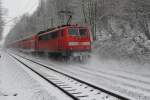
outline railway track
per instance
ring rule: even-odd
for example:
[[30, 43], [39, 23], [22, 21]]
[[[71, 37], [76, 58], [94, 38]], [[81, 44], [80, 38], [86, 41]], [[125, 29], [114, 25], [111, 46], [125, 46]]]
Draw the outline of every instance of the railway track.
[[[74, 100], [127, 100], [132, 99], [127, 97], [126, 97], [122, 95], [114, 93], [99, 87], [93, 85], [84, 81], [73, 77], [64, 73], [58, 71], [54, 69], [49, 66], [46, 66], [38, 62], [30, 60], [30, 59], [17, 55], [17, 58], [15, 54], [10, 54], [12, 57], [25, 66], [37, 74], [51, 84], [59, 89]], [[34, 66], [36, 65], [37, 67]]]

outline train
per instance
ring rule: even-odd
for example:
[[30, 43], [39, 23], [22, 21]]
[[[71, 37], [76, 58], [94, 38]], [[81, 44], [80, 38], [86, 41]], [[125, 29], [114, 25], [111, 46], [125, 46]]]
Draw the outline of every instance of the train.
[[24, 52], [39, 53], [47, 53], [52, 56], [58, 57], [69, 58], [77, 58], [81, 60], [85, 59], [89, 57], [90, 57], [90, 53], [92, 48], [91, 44], [92, 44], [91, 32], [89, 28], [77, 25], [62, 25], [57, 27], [48, 29], [43, 31], [41, 31], [35, 34], [21, 39], [9, 44], [9, 46]]

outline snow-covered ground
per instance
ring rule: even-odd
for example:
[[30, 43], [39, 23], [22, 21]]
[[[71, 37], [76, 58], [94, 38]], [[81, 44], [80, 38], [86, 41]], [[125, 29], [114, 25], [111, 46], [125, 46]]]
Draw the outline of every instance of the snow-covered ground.
[[52, 86], [37, 75], [36, 74], [31, 72], [30, 70], [26, 68], [21, 64], [15, 60], [11, 58], [8, 54], [3, 51], [0, 50], [0, 56], [1, 54], [0, 63], [0, 100], [70, 100], [70, 98], [68, 97], [59, 90]]
[[[65, 76], [61, 74], [48, 69], [40, 65], [27, 60], [21, 57], [14, 55], [12, 56], [14, 56], [29, 66], [36, 71], [44, 76], [48, 79], [52, 81], [53, 83], [60, 85], [61, 82], [61, 84], [60, 88], [61, 87], [68, 92], [79, 98], [79, 100], [116, 100], [118, 99], [106, 93], [102, 93], [102, 92], [89, 86], [87, 86], [87, 85], [71, 79], [71, 78]], [[59, 81], [59, 84], [58, 83]]]
[[30, 58], [36, 60], [47, 65], [53, 66], [57, 69], [73, 76], [87, 81], [98, 86], [102, 87], [118, 92], [122, 94], [129, 95], [127, 96], [133, 97], [137, 100], [150, 100], [150, 68], [148, 64], [142, 65], [135, 63], [131, 61], [119, 61], [110, 59], [108, 60], [101, 58], [98, 57], [94, 55], [88, 62], [87, 64], [71, 63], [65, 63], [52, 60], [44, 58], [40, 58], [38, 57], [35, 59], [35, 57], [31, 57], [30, 55]]

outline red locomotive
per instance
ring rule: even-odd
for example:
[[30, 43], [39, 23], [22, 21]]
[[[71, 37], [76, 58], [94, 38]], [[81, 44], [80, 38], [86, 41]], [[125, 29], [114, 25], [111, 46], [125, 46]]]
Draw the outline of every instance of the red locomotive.
[[12, 44], [10, 45], [25, 52], [29, 52], [38, 53], [45, 52], [56, 57], [57, 56], [59, 56], [67, 58], [79, 58], [81, 61], [84, 57], [85, 58], [89, 57], [89, 53], [91, 50], [91, 33], [88, 27], [81, 27], [77, 25], [70, 25], [70, 22], [72, 18], [72, 15], [73, 13], [69, 11], [61, 11], [58, 13], [65, 14], [70, 17], [69, 18], [66, 25], [64, 25], [46, 30], [40, 32], [35, 35], [19, 40]]
[[23, 39], [15, 42], [16, 43], [10, 44], [14, 46], [12, 47], [18, 48], [26, 52], [46, 52], [50, 54], [51, 55], [60, 56], [68, 58], [73, 57], [77, 57], [80, 59], [81, 59], [85, 58], [89, 56], [89, 52], [91, 51], [91, 33], [88, 27], [81, 27], [77, 25], [64, 25], [62, 26], [61, 26], [43, 31], [40, 32], [35, 35]]

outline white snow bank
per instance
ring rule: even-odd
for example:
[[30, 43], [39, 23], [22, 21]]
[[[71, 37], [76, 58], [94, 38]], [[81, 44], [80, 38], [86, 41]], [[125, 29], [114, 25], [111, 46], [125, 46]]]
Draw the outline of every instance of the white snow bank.
[[87, 65], [90, 67], [96, 68], [95, 67], [98, 69], [98, 68], [102, 69], [104, 68], [110, 70], [119, 70], [123, 71], [130, 72], [138, 74], [141, 74], [147, 76], [145, 75], [150, 75], [150, 67], [149, 67], [150, 65], [145, 63], [146, 64], [142, 64], [132, 61], [133, 60], [129, 60], [125, 59], [127, 60], [119, 59], [121, 60], [117, 59], [119, 60], [113, 59], [106, 59], [99, 56], [100, 55], [93, 54], [89, 62], [87, 62]]

